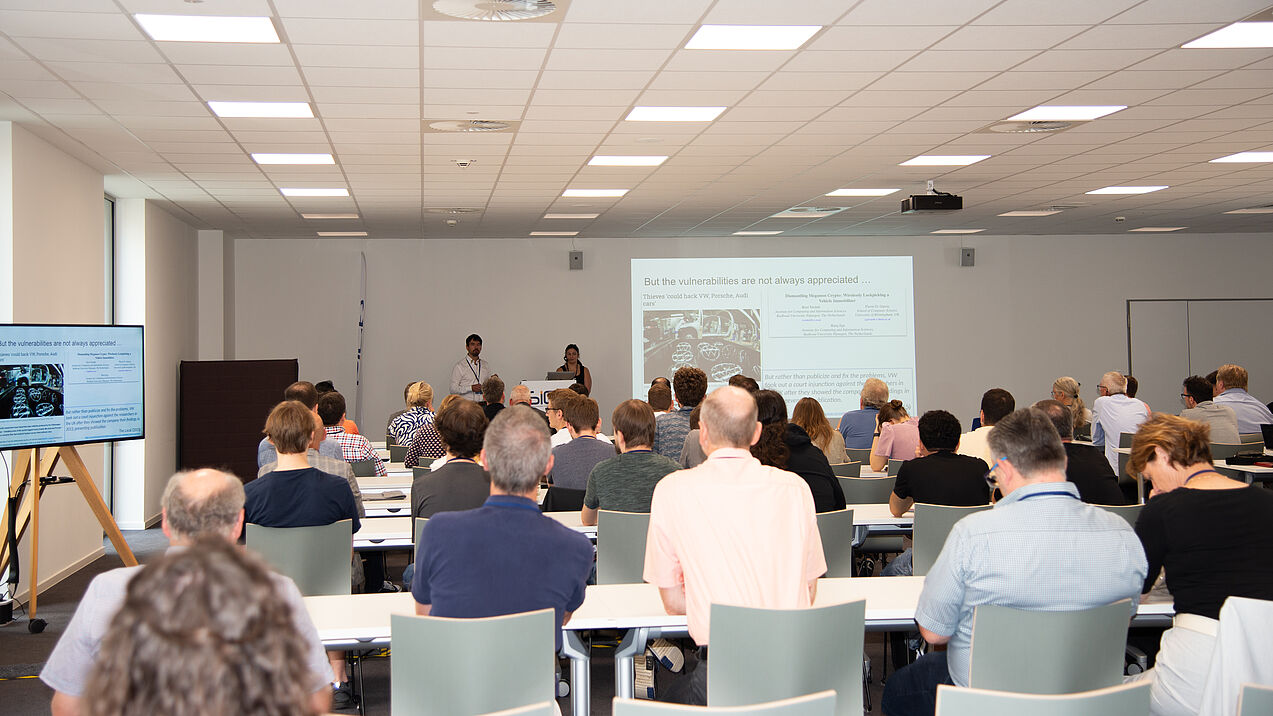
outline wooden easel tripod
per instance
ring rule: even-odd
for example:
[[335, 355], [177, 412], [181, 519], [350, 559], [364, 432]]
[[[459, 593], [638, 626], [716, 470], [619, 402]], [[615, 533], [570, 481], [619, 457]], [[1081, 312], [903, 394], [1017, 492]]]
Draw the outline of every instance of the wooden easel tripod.
[[[135, 566], [137, 561], [109, 511], [88, 470], [74, 446], [61, 446], [50, 448], [33, 448], [16, 451], [14, 468], [8, 489], [4, 519], [5, 539], [0, 542], [0, 571], [11, 562], [18, 563], [14, 549], [29, 526], [31, 530], [28, 628], [33, 632], [43, 631], [44, 621], [36, 619], [38, 583], [39, 502], [45, 486], [41, 478], [50, 478], [60, 459], [126, 566]], [[11, 585], [16, 588], [16, 578], [11, 578]], [[12, 505], [15, 510], [13, 515], [8, 514]]]

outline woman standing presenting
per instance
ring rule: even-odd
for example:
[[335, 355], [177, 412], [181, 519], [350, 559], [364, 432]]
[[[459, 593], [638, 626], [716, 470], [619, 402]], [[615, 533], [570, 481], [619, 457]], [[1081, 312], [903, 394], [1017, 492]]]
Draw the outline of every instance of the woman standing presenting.
[[574, 374], [575, 382], [583, 385], [591, 394], [592, 386], [592, 381], [590, 372], [588, 368], [579, 362], [579, 349], [577, 345], [572, 343], [567, 345], [564, 352], [564, 364], [557, 369], [558, 372], [570, 372]]

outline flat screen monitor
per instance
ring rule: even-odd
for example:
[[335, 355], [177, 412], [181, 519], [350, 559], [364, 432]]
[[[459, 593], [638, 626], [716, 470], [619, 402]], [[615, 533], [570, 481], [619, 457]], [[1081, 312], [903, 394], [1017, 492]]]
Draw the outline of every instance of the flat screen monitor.
[[144, 437], [143, 326], [0, 324], [0, 450], [131, 440]]

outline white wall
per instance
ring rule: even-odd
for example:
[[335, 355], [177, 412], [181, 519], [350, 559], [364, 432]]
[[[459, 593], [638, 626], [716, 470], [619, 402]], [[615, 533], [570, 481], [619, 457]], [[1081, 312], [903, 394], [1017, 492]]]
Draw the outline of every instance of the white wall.
[[224, 232], [217, 230], [202, 230], [198, 233], [198, 360], [222, 360], [225, 354], [224, 336], [225, 332], [225, 243]]
[[[353, 407], [361, 253], [367, 257], [367, 315], [362, 367], [363, 431], [377, 440], [386, 416], [401, 407], [401, 389], [410, 379], [426, 379], [440, 396], [446, 393], [451, 366], [463, 355], [463, 337], [474, 331], [484, 336], [484, 354], [509, 385], [557, 367], [565, 343], [577, 342], [594, 377], [594, 393], [605, 417], [630, 392], [629, 259], [640, 257], [907, 255], [914, 256], [919, 409], [951, 409], [965, 422], [977, 412], [983, 390], [997, 385], [1011, 390], [1021, 404], [1048, 397], [1053, 379], [1068, 373], [1083, 382], [1085, 400], [1090, 404], [1101, 372], [1126, 368], [1126, 298], [1264, 296], [1273, 250], [1269, 235], [1019, 236], [965, 238], [962, 244], [978, 248], [975, 268], [958, 267], [959, 237], [741, 238], [577, 240], [585, 255], [585, 271], [567, 270], [569, 243], [558, 240], [235, 240], [232, 265], [235, 359], [299, 358], [302, 379], [333, 379]], [[1244, 257], [1215, 272], [1198, 271], [1213, 256]]]
[[[7, 254], [8, 262], [0, 258], [1, 307], [12, 306], [0, 320], [31, 323], [102, 323], [105, 316], [105, 264], [103, 204], [103, 180], [100, 174], [16, 125], [0, 122], [0, 173], [12, 181], [8, 192], [0, 180], [0, 220], [11, 239], [8, 247], [0, 246], [0, 254]], [[40, 504], [39, 579], [44, 589], [102, 553], [102, 530], [75, 486], [66, 485], [47, 488]], [[103, 473], [102, 446], [90, 445], [77, 448], [100, 491]], [[18, 550], [23, 566], [19, 594], [28, 590], [30, 573], [30, 531]]]

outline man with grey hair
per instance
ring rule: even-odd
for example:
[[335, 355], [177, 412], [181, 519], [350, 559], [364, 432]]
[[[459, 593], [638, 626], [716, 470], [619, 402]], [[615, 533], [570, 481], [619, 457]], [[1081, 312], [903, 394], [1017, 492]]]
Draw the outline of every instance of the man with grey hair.
[[1126, 395], [1127, 378], [1116, 370], [1104, 374], [1098, 386], [1099, 397], [1092, 403], [1092, 441], [1094, 446], [1103, 447], [1106, 459], [1117, 476], [1119, 470], [1117, 450], [1120, 446], [1120, 433], [1134, 434], [1140, 425], [1149, 418], [1150, 412], [1146, 404], [1139, 400]]
[[1005, 496], [990, 510], [966, 516], [955, 524], [925, 581], [915, 614], [920, 633], [930, 645], [948, 644], [946, 651], [932, 651], [890, 677], [885, 687], [881, 709], [891, 716], [932, 715], [939, 684], [969, 685], [969, 657], [974, 613], [978, 605], [994, 605], [1034, 611], [1076, 611], [1130, 599], [1129, 618], [1136, 605], [1148, 568], [1141, 542], [1127, 521], [1103, 509], [1081, 502], [1076, 486], [1065, 479], [1066, 453], [1051, 419], [1041, 410], [1032, 408], [1016, 411], [996, 423], [988, 438], [995, 460], [988, 478]]
[[[519, 383], [510, 390], [508, 403], [509, 407], [516, 405], [525, 405], [541, 417], [545, 424], [549, 424], [549, 420], [545, 412], [536, 408], [532, 404], [532, 393], [528, 386]], [[550, 433], [555, 431], [550, 428]]]
[[717, 603], [772, 609], [792, 609], [811, 606], [818, 578], [827, 571], [812, 496], [805, 481], [793, 473], [763, 465], [748, 451], [761, 435], [755, 399], [744, 389], [728, 385], [713, 391], [701, 405], [699, 441], [708, 458], [699, 466], [669, 474], [659, 481], [653, 493], [643, 578], [658, 587], [667, 613], [687, 615], [689, 634], [699, 646], [699, 663], [691, 673], [684, 702], [705, 703], [710, 604]]
[[[417, 614], [456, 618], [480, 618], [553, 608], [559, 624], [564, 624], [583, 601], [594, 552], [589, 539], [541, 513], [536, 501], [540, 480], [551, 471], [553, 460], [546, 426], [528, 406], [518, 405], [501, 411], [486, 430], [480, 459], [491, 477], [490, 496], [479, 509], [435, 514], [424, 527], [412, 588]], [[561, 648], [561, 631], [556, 629], [556, 648]]]
[[[81, 712], [81, 698], [102, 640], [124, 600], [128, 583], [143, 567], [137, 566], [110, 570], [95, 577], [89, 585], [76, 611], [41, 672], [40, 678], [55, 691], [50, 708], [55, 716], [72, 716]], [[162, 527], [172, 549], [186, 549], [199, 537], [216, 536], [233, 543], [237, 541], [243, 525], [244, 490], [241, 482], [233, 475], [218, 470], [203, 469], [177, 473], [170, 479], [162, 497]], [[307, 655], [311, 674], [308, 687], [313, 693], [312, 709], [320, 714], [331, 708], [331, 669], [297, 587], [289, 578], [274, 575], [279, 595], [289, 605], [299, 632], [306, 637], [310, 645]]]
[[1057, 400], [1047, 399], [1036, 402], [1032, 407], [1040, 410], [1048, 416], [1057, 430], [1067, 456], [1066, 471], [1067, 480], [1075, 484], [1083, 501], [1091, 504], [1106, 505], [1126, 505], [1126, 500], [1115, 475], [1099, 448], [1084, 444], [1073, 443], [1073, 415], [1069, 407]]
[[882, 380], [873, 377], [866, 380], [860, 392], [859, 409], [846, 412], [842, 417], [839, 424], [839, 430], [848, 449], [869, 449], [872, 445], [874, 434], [877, 429], [876, 420], [881, 406], [889, 401], [889, 388]]

